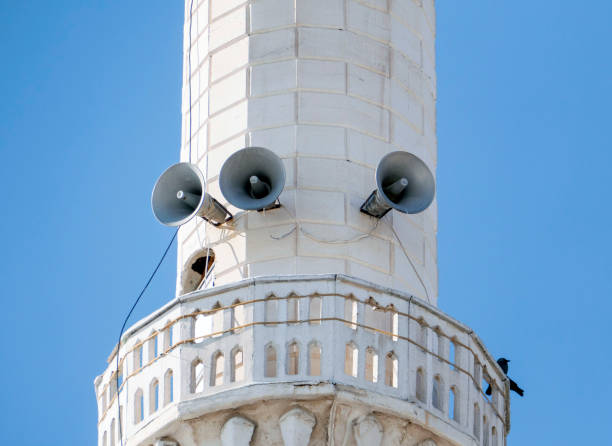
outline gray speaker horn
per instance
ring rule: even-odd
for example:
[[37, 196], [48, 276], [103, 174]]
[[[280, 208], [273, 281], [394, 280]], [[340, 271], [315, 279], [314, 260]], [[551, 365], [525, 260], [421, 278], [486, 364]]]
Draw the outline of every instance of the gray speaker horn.
[[220, 188], [227, 201], [238, 208], [245, 210], [260, 210], [273, 208], [279, 206], [276, 202], [284, 187], [286, 178], [284, 166], [280, 158], [273, 152], [267, 149], [259, 147], [247, 147], [232, 154], [224, 163], [220, 172], [219, 180]]
[[433, 200], [435, 193], [435, 181], [432, 173], [422, 160], [409, 152], [397, 151], [385, 155], [379, 163], [376, 170], [376, 179], [377, 187], [363, 204], [360, 210], [370, 216], [381, 218], [392, 208], [404, 213], [411, 214], [419, 213], [427, 209]]
[[216, 226], [231, 220], [232, 216], [221, 204], [205, 191], [205, 180], [200, 170], [196, 165], [189, 163], [177, 163], [168, 168], [157, 180], [152, 193], [151, 202], [154, 215], [160, 223], [169, 226], [180, 226], [196, 216], [203, 218]]

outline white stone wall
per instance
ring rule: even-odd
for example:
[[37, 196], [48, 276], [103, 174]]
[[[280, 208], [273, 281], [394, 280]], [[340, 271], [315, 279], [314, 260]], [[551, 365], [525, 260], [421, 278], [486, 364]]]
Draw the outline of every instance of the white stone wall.
[[[286, 188], [280, 198], [283, 208], [261, 213], [228, 208], [236, 215], [236, 231], [215, 229], [198, 218], [180, 228], [177, 291], [181, 295], [181, 273], [189, 256], [206, 245], [215, 251], [215, 285], [223, 284], [250, 277], [270, 275], [342, 273], [408, 292], [437, 304], [436, 201], [424, 213], [410, 216], [392, 210], [375, 228], [376, 220], [359, 212], [360, 205], [375, 187], [375, 166], [385, 154], [395, 150], [408, 150], [423, 159], [434, 173], [436, 165], [435, 78], [435, 17], [433, 0], [193, 0], [190, 48], [190, 0], [186, 0], [185, 19], [182, 161], [190, 160], [198, 164], [208, 179], [208, 192], [226, 204], [217, 182], [220, 168], [230, 154], [246, 146], [263, 146], [277, 153], [284, 161], [287, 174]], [[191, 74], [187, 66], [191, 53]], [[189, 98], [189, 81], [191, 85], [191, 109]]]
[[[125, 444], [148, 445], [167, 435], [175, 436], [188, 425], [200, 423], [203, 427], [180, 439], [181, 445], [219, 445], [223, 435], [234, 438], [231, 430], [223, 431], [222, 426], [229, 415], [238, 413], [259, 423], [253, 446], [270, 445], [267, 435], [277, 438], [275, 445], [288, 445], [308, 434], [309, 416], [296, 416], [307, 424], [297, 427], [295, 417], [286, 415], [297, 403], [322, 407], [312, 433], [318, 440], [311, 444], [360, 445], [359, 435], [378, 435], [374, 422], [366, 422], [360, 430], [353, 426], [373, 411], [387, 427], [394, 416], [397, 422], [384, 429], [384, 436], [409, 435], [413, 439], [401, 445], [414, 446], [425, 434], [443, 440], [440, 444], [503, 446], [509, 427], [509, 382], [473, 331], [417, 298], [345, 276], [327, 275], [285, 277], [269, 277], [247, 280], [194, 293], [175, 300], [129, 329], [124, 336], [119, 356], [124, 372], [119, 398], [123, 411], [122, 431]], [[112, 353], [108, 368], [95, 382], [99, 408], [98, 431], [101, 446], [105, 435], [109, 436], [115, 423], [114, 439], [118, 437], [116, 392], [111, 392], [116, 356]], [[218, 326], [211, 326], [206, 333], [198, 332], [197, 321], [212, 311], [221, 316]], [[232, 375], [232, 351], [243, 351], [243, 374]], [[346, 345], [353, 345], [357, 351], [356, 366], [347, 374]], [[273, 377], [266, 373], [267, 346], [273, 346], [276, 354]], [[320, 346], [320, 368], [313, 369], [309, 345]], [[293, 372], [290, 367], [290, 345], [295, 342], [298, 347], [297, 366]], [[312, 297], [321, 298], [321, 312], [314, 315], [308, 310]], [[393, 382], [385, 378], [393, 366], [385, 360], [388, 354], [397, 360]], [[373, 349], [378, 356], [377, 366], [366, 362], [367, 349]], [[199, 361], [203, 364], [201, 385], [191, 372]], [[356, 318], [347, 317], [346, 301], [355, 302]], [[355, 431], [355, 439], [345, 443], [343, 439], [347, 426]], [[239, 306], [245, 308], [237, 324], [233, 322], [232, 312]], [[215, 369], [215, 357], [223, 353], [223, 373]], [[299, 300], [297, 317], [289, 311], [289, 301]], [[160, 383], [158, 406], [151, 386], [156, 380]], [[485, 377], [494, 388], [492, 398], [485, 395]], [[139, 390], [143, 393], [144, 413], [138, 417]], [[174, 388], [172, 402], [163, 398], [169, 384]], [[485, 434], [491, 436], [494, 428], [499, 442], [485, 441]], [[150, 347], [155, 337], [159, 340], [157, 356]], [[175, 378], [171, 384], [163, 379], [169, 369]], [[368, 367], [377, 371], [377, 380], [369, 379]], [[331, 419], [336, 419], [336, 427], [320, 428]], [[440, 382], [437, 401], [433, 389], [436, 378]], [[173, 331], [172, 343], [164, 342], [169, 329]], [[140, 345], [144, 347], [142, 364], [137, 353]], [[450, 389], [455, 393], [455, 405], [451, 408]], [[423, 392], [419, 392], [419, 370], [422, 374]], [[325, 441], [328, 430], [337, 443]], [[396, 324], [386, 323], [393, 314], [397, 315]], [[338, 406], [335, 414], [330, 404]]]

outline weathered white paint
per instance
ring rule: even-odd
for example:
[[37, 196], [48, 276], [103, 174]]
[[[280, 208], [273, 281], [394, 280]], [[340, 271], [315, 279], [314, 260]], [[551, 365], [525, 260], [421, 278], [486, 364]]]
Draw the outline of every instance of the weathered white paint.
[[433, 0], [194, 0], [191, 43], [191, 74], [188, 69], [189, 41], [189, 4], [187, 0], [185, 25], [183, 107], [182, 161], [191, 161], [198, 164], [208, 180], [208, 191], [227, 205], [219, 189], [218, 176], [223, 162], [234, 152], [246, 146], [264, 146], [282, 157], [287, 173], [286, 187], [280, 198], [283, 208], [261, 213], [228, 207], [236, 215], [235, 230], [220, 230], [195, 219], [179, 230], [177, 294], [184, 294], [182, 272], [190, 267], [188, 259], [205, 245], [216, 253], [215, 281], [217, 285], [257, 276], [320, 273], [343, 273], [409, 292], [435, 304], [437, 300], [437, 202], [421, 215], [405, 215], [393, 210], [376, 227], [376, 220], [359, 212], [360, 206], [375, 187], [374, 171], [382, 156], [397, 149], [415, 153], [435, 172], [437, 147], [435, 113], [436, 90]]
[[255, 426], [252, 422], [240, 416], [234, 416], [227, 421], [223, 426], [220, 437], [223, 446], [247, 446], [250, 444]]
[[283, 441], [285, 446], [307, 446], [310, 440], [312, 431], [316, 423], [316, 419], [314, 415], [308, 411], [300, 407], [295, 407], [283, 415], [281, 417], [279, 421]]
[[354, 433], [357, 446], [380, 446], [382, 441], [383, 433], [383, 428], [377, 420], [376, 417], [372, 415], [368, 415], [368, 416], [354, 424]]

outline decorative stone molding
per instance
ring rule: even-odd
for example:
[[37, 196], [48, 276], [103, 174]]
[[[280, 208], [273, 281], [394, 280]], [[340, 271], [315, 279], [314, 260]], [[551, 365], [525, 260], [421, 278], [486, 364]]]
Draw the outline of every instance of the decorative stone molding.
[[382, 442], [383, 432], [383, 428], [373, 415], [369, 415], [354, 424], [354, 433], [357, 446], [380, 446]]
[[251, 441], [255, 426], [255, 424], [241, 416], [234, 416], [225, 422], [221, 431], [221, 441], [223, 446], [248, 446]]
[[307, 446], [309, 442], [312, 431], [316, 423], [316, 419], [314, 415], [308, 411], [300, 407], [295, 407], [280, 417], [280, 425], [283, 441], [285, 446]]
[[430, 439], [427, 439], [418, 444], [418, 446], [437, 446], [437, 444], [434, 440]]

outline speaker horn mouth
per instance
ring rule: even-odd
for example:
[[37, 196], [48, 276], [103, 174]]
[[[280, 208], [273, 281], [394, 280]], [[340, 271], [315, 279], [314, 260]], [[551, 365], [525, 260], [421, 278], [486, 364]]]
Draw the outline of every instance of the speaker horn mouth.
[[395, 151], [384, 156], [379, 163], [376, 170], [376, 179], [377, 187], [361, 206], [361, 211], [376, 218], [381, 218], [392, 208], [404, 213], [413, 214], [419, 213], [427, 209], [433, 200], [435, 193], [435, 180], [430, 170], [422, 160], [409, 152], [401, 151]]
[[259, 147], [247, 147], [236, 152], [229, 157], [222, 166], [219, 177], [219, 186], [227, 201], [238, 208], [246, 210], [257, 210], [268, 209], [273, 206], [284, 188], [285, 180], [285, 169], [282, 161], [273, 151]]

